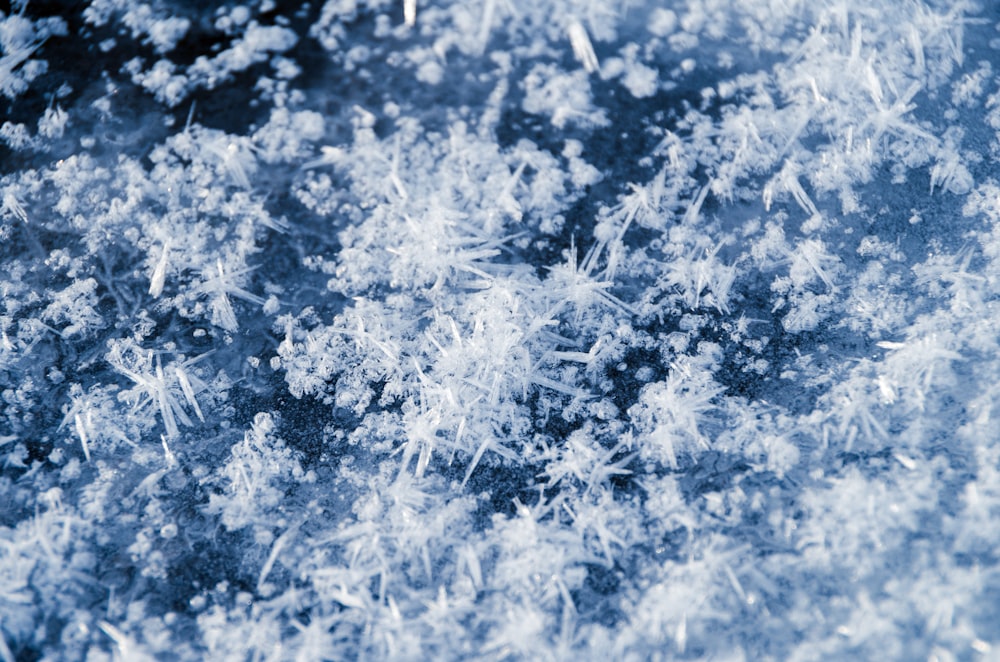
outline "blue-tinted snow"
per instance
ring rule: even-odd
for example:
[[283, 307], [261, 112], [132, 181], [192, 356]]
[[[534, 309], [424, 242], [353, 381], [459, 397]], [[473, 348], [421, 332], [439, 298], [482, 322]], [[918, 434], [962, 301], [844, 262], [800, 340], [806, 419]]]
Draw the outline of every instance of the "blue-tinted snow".
[[314, 6], [261, 0], [210, 8], [193, 2], [16, 2], [0, 23], [0, 660], [283, 659], [992, 659], [1000, 648], [1000, 487], [998, 296], [1000, 292], [1000, 76], [1000, 16], [989, 3], [844, 1], [809, 3], [331, 0]]

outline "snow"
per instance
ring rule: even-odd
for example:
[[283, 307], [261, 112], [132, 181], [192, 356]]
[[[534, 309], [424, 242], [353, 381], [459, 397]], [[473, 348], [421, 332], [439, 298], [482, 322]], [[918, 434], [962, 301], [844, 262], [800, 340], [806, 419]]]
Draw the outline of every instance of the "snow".
[[1000, 435], [1000, 347], [996, 301], [1000, 290], [1000, 78], [997, 73], [1000, 16], [990, 3], [913, 0], [599, 2], [588, 0], [332, 0], [314, 5], [256, 0], [219, 7], [185, 3], [90, 0], [65, 7], [16, 1], [0, 23], [0, 660], [681, 659], [993, 659], [1000, 648]]

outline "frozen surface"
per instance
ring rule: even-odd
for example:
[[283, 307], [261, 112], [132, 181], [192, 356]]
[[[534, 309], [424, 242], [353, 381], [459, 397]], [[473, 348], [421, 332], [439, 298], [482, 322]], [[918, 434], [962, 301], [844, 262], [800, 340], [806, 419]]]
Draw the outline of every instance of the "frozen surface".
[[954, 1], [330, 0], [312, 5], [268, 0], [225, 6], [184, 1], [92, 0], [88, 2], [15, 2], [0, 31], [0, 660], [702, 659], [721, 660], [995, 660], [1000, 650], [1000, 17], [995, 3]]

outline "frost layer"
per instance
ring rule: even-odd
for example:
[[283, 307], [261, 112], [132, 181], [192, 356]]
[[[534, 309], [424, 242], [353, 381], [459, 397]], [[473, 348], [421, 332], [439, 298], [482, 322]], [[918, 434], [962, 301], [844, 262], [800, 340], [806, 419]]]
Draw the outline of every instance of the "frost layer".
[[992, 411], [1000, 405], [1000, 183], [1000, 89], [997, 10], [967, 2], [674, 2], [330, 0], [316, 8], [267, 0], [209, 10], [187, 3], [92, 0], [58, 11], [22, 1], [0, 17], [0, 292], [0, 659], [631, 659], [976, 659], [1000, 650], [1000, 443]]

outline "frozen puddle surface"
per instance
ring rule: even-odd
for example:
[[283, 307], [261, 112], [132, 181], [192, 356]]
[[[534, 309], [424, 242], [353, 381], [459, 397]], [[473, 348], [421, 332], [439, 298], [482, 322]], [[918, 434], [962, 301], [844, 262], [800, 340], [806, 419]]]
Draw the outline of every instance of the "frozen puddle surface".
[[991, 659], [1000, 649], [1000, 434], [1000, 307], [1000, 14], [987, 2], [589, 2], [585, 0], [332, 0], [312, 6], [266, 0], [216, 9], [189, 2], [86, 2], [16, 2], [0, 25], [0, 660], [685, 659]]

